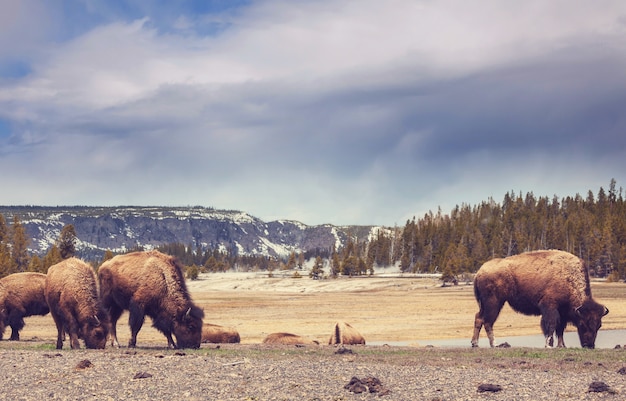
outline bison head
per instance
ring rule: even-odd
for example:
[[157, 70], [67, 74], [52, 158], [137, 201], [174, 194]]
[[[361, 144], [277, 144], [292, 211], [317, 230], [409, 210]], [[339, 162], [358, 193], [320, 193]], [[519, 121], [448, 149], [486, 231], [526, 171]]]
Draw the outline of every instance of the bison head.
[[95, 315], [86, 319], [83, 324], [81, 336], [85, 342], [85, 347], [92, 349], [104, 349], [105, 347], [108, 334], [108, 324], [102, 321], [103, 317], [99, 317]]
[[173, 333], [176, 338], [177, 348], [199, 348], [201, 343], [202, 331], [204, 312], [196, 306], [192, 306], [180, 314], [179, 314], [173, 324]]
[[609, 312], [607, 308], [591, 299], [587, 299], [580, 307], [575, 310], [575, 316], [573, 321], [577, 328], [580, 341], [582, 347], [591, 349], [595, 348], [595, 342], [597, 333], [601, 326], [601, 319]]

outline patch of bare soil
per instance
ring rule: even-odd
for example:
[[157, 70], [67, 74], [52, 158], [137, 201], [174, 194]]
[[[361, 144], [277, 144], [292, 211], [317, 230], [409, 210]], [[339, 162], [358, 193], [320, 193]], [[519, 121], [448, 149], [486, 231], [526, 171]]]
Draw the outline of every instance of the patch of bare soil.
[[[51, 316], [27, 318], [20, 342], [0, 341], [0, 378], [5, 399], [127, 399], [144, 400], [180, 398], [191, 400], [320, 400], [383, 399], [466, 400], [487, 397], [492, 400], [519, 399], [597, 399], [598, 395], [619, 399], [626, 394], [626, 383], [622, 373], [626, 367], [626, 350], [540, 349], [469, 349], [476, 304], [471, 285], [462, 285], [442, 288], [437, 280], [414, 277], [370, 277], [315, 281], [305, 278], [272, 278], [256, 275], [214, 274], [189, 283], [193, 298], [205, 311], [207, 322], [234, 327], [240, 332], [242, 344], [204, 344], [200, 350], [166, 350], [166, 339], [146, 322], [139, 335], [137, 349], [70, 350], [67, 343], [62, 351], [55, 350], [56, 330]], [[337, 320], [349, 321], [370, 342], [405, 341], [413, 347], [365, 346], [344, 347], [343, 353], [333, 346], [267, 346], [260, 343], [271, 332], [290, 332], [326, 343]], [[623, 284], [593, 283], [594, 296], [611, 310], [603, 322], [603, 329], [626, 328], [625, 288]], [[495, 325], [496, 337], [540, 333], [539, 318], [516, 314], [506, 307]], [[457, 349], [424, 347], [430, 339], [467, 338], [468, 348]], [[358, 394], [344, 387], [356, 377], [368, 391]], [[123, 317], [117, 330], [121, 344], [128, 342], [129, 332]]]

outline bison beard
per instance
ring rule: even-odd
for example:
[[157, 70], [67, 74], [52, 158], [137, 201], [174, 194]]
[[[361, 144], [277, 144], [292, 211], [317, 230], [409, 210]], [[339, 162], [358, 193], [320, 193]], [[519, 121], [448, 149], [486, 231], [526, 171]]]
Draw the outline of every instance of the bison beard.
[[[137, 335], [143, 325], [146, 314], [153, 320], [153, 326], [164, 334], [170, 348], [199, 348], [201, 343], [203, 310], [193, 304], [187, 289], [181, 268], [174, 258], [156, 251], [148, 252], [138, 252], [117, 256], [104, 263], [99, 270], [100, 291], [104, 307], [110, 313], [112, 344], [119, 347], [116, 332], [116, 323], [124, 310], [128, 310], [131, 335], [128, 346], [135, 347]], [[172, 334], [177, 338], [175, 343]]]
[[582, 348], [594, 348], [596, 336], [601, 324], [602, 317], [608, 313], [608, 309], [592, 299], [587, 269], [581, 259], [564, 251], [540, 251], [526, 253], [502, 259], [495, 259], [485, 263], [476, 274], [474, 281], [474, 290], [476, 299], [479, 305], [479, 310], [475, 317], [474, 332], [471, 343], [473, 347], [477, 347], [480, 331], [484, 325], [489, 340], [490, 346], [494, 347], [493, 325], [506, 301], [515, 311], [528, 315], [541, 315], [541, 327], [546, 339], [546, 347], [554, 345], [553, 333], [557, 333], [558, 347], [565, 347], [563, 333], [568, 323], [573, 323], [577, 328]]

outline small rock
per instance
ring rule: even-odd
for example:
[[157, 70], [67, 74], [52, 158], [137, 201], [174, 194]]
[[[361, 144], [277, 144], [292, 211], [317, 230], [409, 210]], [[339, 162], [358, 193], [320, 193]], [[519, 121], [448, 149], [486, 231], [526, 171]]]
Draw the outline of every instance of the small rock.
[[62, 354], [58, 353], [54, 354], [49, 354], [45, 353], [47, 354], [43, 354], [44, 357], [49, 358], [62, 357]]
[[366, 392], [367, 390], [366, 386], [362, 383], [360, 379], [356, 377], [352, 377], [352, 378], [349, 383], [344, 386], [344, 388], [356, 394], [360, 394]]
[[604, 392], [615, 393], [615, 391], [609, 387], [606, 383], [599, 381], [595, 381], [591, 383], [589, 387], [588, 392]]
[[375, 377], [369, 376], [363, 379], [359, 379], [358, 377], [352, 377], [349, 383], [343, 387], [356, 394], [360, 394], [366, 392], [374, 394], [375, 392], [379, 396], [389, 395], [391, 391], [383, 386], [380, 380]]
[[483, 383], [485, 384], [480, 384], [477, 391], [482, 393], [483, 392], [498, 392], [502, 390], [502, 387], [499, 385], [487, 383]]
[[615, 349], [621, 349], [622, 348], [621, 345], [617, 344], [614, 348]]
[[139, 372], [134, 375], [133, 379], [137, 379], [150, 378], [152, 377], [152, 374], [145, 372]]
[[338, 354], [354, 354], [354, 352], [350, 349], [342, 346], [342, 347], [339, 348], [333, 353]]
[[88, 360], [86, 359], [81, 361], [76, 365], [76, 369], [84, 369], [92, 367], [94, 365]]
[[504, 343], [497, 345], [497, 348], [511, 348], [511, 346], [508, 342], [504, 342]]
[[616, 372], [623, 375], [626, 375], [626, 367], [623, 367], [621, 368]]
[[178, 351], [173, 355], [178, 356], [186, 356], [186, 353], [184, 352]]

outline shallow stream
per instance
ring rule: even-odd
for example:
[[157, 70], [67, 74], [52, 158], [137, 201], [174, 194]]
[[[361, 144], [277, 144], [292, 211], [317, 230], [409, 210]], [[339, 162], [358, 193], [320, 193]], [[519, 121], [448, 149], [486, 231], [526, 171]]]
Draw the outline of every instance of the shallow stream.
[[[381, 345], [386, 344], [392, 346], [410, 346], [415, 345], [422, 346], [451, 347], [471, 347], [471, 338], [463, 338], [461, 339], [427, 340], [388, 342], [381, 341], [375, 342], [368, 342], [369, 345]], [[619, 330], [599, 330], [596, 340], [595, 348], [613, 348], [617, 345], [626, 346], [626, 330], [621, 329]], [[513, 347], [537, 347], [543, 348], [545, 344], [544, 334], [520, 336], [498, 337], [496, 331], [496, 345], [506, 342]], [[580, 342], [576, 331], [564, 333], [565, 345], [570, 348], [580, 348]], [[479, 347], [489, 347], [489, 343], [485, 333], [483, 331], [479, 340]], [[554, 340], [556, 345], [556, 335]]]

